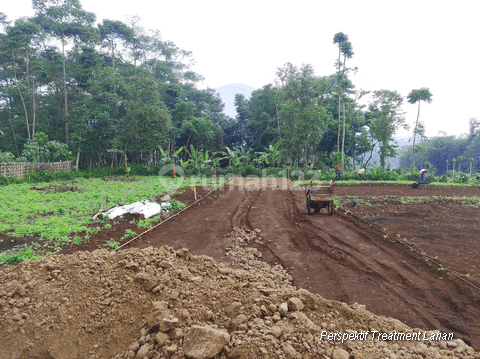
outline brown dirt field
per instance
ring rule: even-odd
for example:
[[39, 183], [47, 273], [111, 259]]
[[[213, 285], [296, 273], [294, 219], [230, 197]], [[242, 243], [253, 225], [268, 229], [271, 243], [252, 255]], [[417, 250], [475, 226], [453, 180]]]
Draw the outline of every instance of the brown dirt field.
[[[185, 247], [194, 255], [207, 255], [234, 268], [250, 268], [246, 260], [235, 258], [231, 234], [240, 229], [258, 238], [248, 244], [262, 253], [260, 260], [274, 266], [278, 264], [284, 266], [296, 289], [305, 289], [326, 299], [344, 302], [355, 308], [356, 303], [366, 305], [367, 310], [377, 315], [395, 318], [413, 328], [451, 333], [478, 350], [480, 346], [480, 275], [478, 263], [479, 244], [477, 227], [480, 211], [478, 203], [461, 197], [480, 197], [479, 187], [429, 187], [415, 190], [406, 185], [376, 185], [368, 183], [354, 186], [338, 184], [335, 191], [342, 206], [330, 217], [324, 208], [319, 214], [306, 215], [304, 189], [284, 179], [269, 179], [263, 184], [260, 179], [237, 178], [192, 206], [118, 251], [130, 257], [129, 250], [171, 246], [175, 251]], [[65, 249], [62, 254], [105, 248], [105, 241], [111, 238], [118, 239], [130, 228], [140, 234], [143, 230], [128, 222], [141, 217], [129, 217], [119, 221], [110, 229], [104, 229], [90, 237], [89, 242]], [[188, 205], [194, 202], [192, 188], [172, 196]], [[201, 197], [210, 192], [211, 188], [197, 187], [197, 196]], [[143, 298], [140, 306], [144, 313], [147, 309], [147, 300]], [[403, 197], [416, 197], [419, 202], [405, 201]], [[358, 203], [354, 208], [350, 202], [353, 197]], [[38, 358], [51, 358], [47, 352]], [[141, 319], [132, 316], [132, 323]], [[120, 340], [117, 345], [129, 345]], [[427, 254], [432, 261], [418, 253]], [[48, 268], [56, 266], [43, 264]]]
[[[395, 318], [413, 327], [451, 332], [480, 349], [480, 291], [395, 241], [398, 234], [417, 249], [474, 284], [480, 286], [478, 226], [479, 208], [462, 205], [452, 197], [479, 197], [479, 187], [444, 187], [428, 186], [423, 189], [412, 189], [407, 185], [336, 185], [335, 193], [347, 202], [330, 218], [323, 208], [319, 214], [306, 215], [304, 188], [290, 186], [285, 180], [268, 180], [266, 186], [256, 179], [236, 179], [222, 189], [214, 192], [204, 200], [124, 248], [144, 248], [150, 246], [170, 245], [176, 249], [187, 248], [194, 254], [206, 254], [221, 262], [230, 263], [223, 240], [233, 228], [259, 229], [266, 239], [262, 245], [255, 245], [263, 254], [263, 259], [269, 263], [283, 265], [293, 278], [293, 284], [329, 299], [345, 302], [365, 304], [368, 310], [376, 314]], [[124, 221], [107, 232], [103, 231], [92, 237], [89, 243], [74, 248], [80, 250], [92, 250], [104, 246], [105, 240], [123, 235], [127, 227], [135, 230], [135, 226]], [[401, 204], [402, 197], [439, 197], [431, 202]], [[194, 202], [192, 188], [173, 197], [189, 205]], [[369, 202], [375, 205], [360, 204], [353, 208], [348, 196]], [[212, 189], [198, 187], [197, 192], [198, 199]], [[386, 238], [374, 226], [386, 231], [393, 236]], [[367, 224], [345, 213], [345, 209], [367, 222]], [[136, 229], [137, 234], [144, 230]]]

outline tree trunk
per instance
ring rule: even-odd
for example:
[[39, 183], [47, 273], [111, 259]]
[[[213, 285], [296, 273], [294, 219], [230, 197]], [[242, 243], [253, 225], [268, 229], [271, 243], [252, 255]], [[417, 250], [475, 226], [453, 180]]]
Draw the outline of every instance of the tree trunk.
[[[16, 136], [15, 129], [13, 125], [13, 120], [11, 118], [11, 113], [9, 113], [9, 122], [11, 127], [13, 139], [14, 141], [17, 154], [17, 157], [20, 157], [20, 153], [18, 148]], [[10, 110], [9, 112], [11, 112]]]
[[416, 135], [418, 123], [420, 112], [420, 105], [421, 101], [419, 101], [418, 109], [417, 118], [415, 126], [414, 133], [413, 142], [412, 153], [413, 169], [415, 169], [416, 168], [415, 163], [415, 157], [414, 159], [415, 153], [415, 147]]
[[76, 160], [76, 164], [75, 166], [77, 170], [79, 169], [79, 165], [80, 153], [80, 146], [78, 146]]
[[275, 103], [276, 113], [277, 120], [277, 124], [279, 135], [280, 140], [281, 138], [281, 134], [279, 122], [278, 108], [277, 103]]
[[63, 69], [64, 94], [64, 103], [65, 111], [64, 109], [65, 119], [65, 142], [68, 146], [69, 142], [69, 123], [67, 119], [68, 113], [68, 104], [67, 95], [66, 74], [66, 69], [65, 48], [65, 40], [63, 34], [62, 35], [62, 53], [63, 59], [62, 63]]
[[342, 161], [341, 166], [342, 170], [344, 170], [344, 151], [345, 133], [345, 102], [343, 102], [343, 128], [342, 145], [341, 151], [342, 155], [341, 160]]
[[33, 117], [32, 132], [32, 136], [36, 135], [35, 134], [36, 115], [36, 106], [35, 87], [35, 79], [33, 80], [32, 91], [32, 101], [33, 99], [32, 107]]
[[341, 97], [339, 92], [338, 110], [338, 124], [337, 141], [337, 153], [340, 152], [340, 140], [341, 122], [340, 123], [341, 116]]
[[[341, 126], [340, 122], [341, 104], [341, 82], [339, 81], [338, 85], [339, 89], [338, 110], [338, 123], [337, 142], [337, 153], [340, 152], [340, 134]], [[340, 63], [341, 58], [341, 54], [340, 43], [339, 45], [339, 50], [338, 67], [339, 65], [338, 71], [340, 74], [341, 66], [341, 61]]]
[[15, 87], [17, 88], [24, 110], [26, 122], [27, 131], [28, 139], [32, 139], [30, 131], [29, 123], [28, 118], [28, 114], [25, 102], [21, 91], [18, 85], [18, 81], [16, 73], [16, 63], [15, 56], [13, 50], [12, 51], [13, 66], [15, 81]]

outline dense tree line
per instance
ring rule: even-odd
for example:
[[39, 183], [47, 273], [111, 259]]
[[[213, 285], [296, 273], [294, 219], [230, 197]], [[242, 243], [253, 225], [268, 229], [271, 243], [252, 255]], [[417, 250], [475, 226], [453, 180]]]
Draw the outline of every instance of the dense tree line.
[[[461, 136], [448, 136], [445, 134], [431, 138], [423, 137], [423, 140], [417, 145], [415, 155], [417, 166], [430, 167], [435, 174], [440, 175], [448, 174], [449, 177], [453, 177], [462, 173], [466, 174], [475, 173], [480, 170], [480, 122], [472, 117], [469, 122], [469, 132]], [[400, 168], [411, 168], [413, 153], [411, 146], [402, 152], [400, 158]]]
[[[250, 162], [262, 166], [292, 165], [297, 167], [328, 165], [339, 159], [345, 167], [365, 166], [370, 163], [375, 149], [379, 149], [381, 168], [388, 166], [386, 159], [397, 154], [394, 139], [395, 130], [407, 126], [402, 108], [404, 98], [396, 91], [382, 89], [371, 93], [355, 88], [350, 76], [358, 69], [348, 67], [348, 60], [354, 56], [353, 47], [345, 33], [334, 34], [331, 46], [338, 46], [338, 59], [333, 59], [335, 72], [325, 76], [315, 75], [312, 65], [304, 64], [299, 67], [289, 63], [277, 69], [275, 82], [253, 92], [250, 100], [239, 94], [235, 99], [237, 114], [233, 119], [223, 113], [224, 105], [215, 90], [197, 88], [203, 77], [191, 70], [192, 54], [161, 38], [159, 31], [144, 31], [137, 17], [130, 17], [127, 21], [107, 20], [97, 23], [95, 14], [85, 11], [78, 0], [32, 0], [35, 16], [10, 22], [5, 14], [0, 13], [0, 161], [11, 160], [45, 161], [71, 159], [78, 168], [117, 166], [126, 162], [152, 166], [175, 160], [185, 167], [214, 162], [220, 165]], [[432, 102], [428, 89], [413, 90], [407, 99], [409, 103]], [[422, 138], [423, 125], [417, 116], [413, 139]], [[421, 144], [415, 148], [415, 160], [422, 160]], [[361, 98], [372, 96], [368, 106]]]
[[[1, 69], [0, 90], [0, 150], [21, 159], [35, 160], [73, 159], [82, 167], [117, 165], [127, 153], [129, 161], [149, 165], [158, 163], [162, 150], [170, 154], [182, 145], [222, 150], [227, 119], [223, 113], [223, 104], [214, 90], [200, 90], [195, 85], [203, 78], [190, 70], [191, 53], [179, 48], [172, 42], [162, 40], [159, 32], [147, 32], [141, 27], [138, 19], [133, 17], [126, 23], [109, 19], [95, 25], [95, 15], [84, 10], [78, 0], [32, 0], [36, 16], [9, 22], [5, 14], [0, 14], [0, 65]], [[46, 151], [53, 144], [64, 144], [61, 151]]]

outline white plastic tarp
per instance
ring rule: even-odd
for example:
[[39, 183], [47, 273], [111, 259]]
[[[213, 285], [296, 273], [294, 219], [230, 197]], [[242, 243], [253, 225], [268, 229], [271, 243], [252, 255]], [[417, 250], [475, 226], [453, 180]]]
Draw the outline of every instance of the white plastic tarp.
[[165, 201], [160, 204], [151, 201], [147, 199], [127, 205], [114, 207], [105, 212], [102, 216], [108, 216], [109, 219], [113, 219], [119, 216], [122, 216], [127, 213], [137, 213], [142, 214], [145, 218], [149, 218], [153, 216], [158, 215], [163, 210], [167, 211], [167, 207], [171, 204]]

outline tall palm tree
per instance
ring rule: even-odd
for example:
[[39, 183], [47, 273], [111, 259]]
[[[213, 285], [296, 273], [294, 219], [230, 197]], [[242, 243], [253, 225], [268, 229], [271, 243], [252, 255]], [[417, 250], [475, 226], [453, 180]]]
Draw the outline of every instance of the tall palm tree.
[[339, 91], [338, 96], [339, 94], [338, 107], [338, 123], [337, 144], [337, 152], [340, 152], [340, 135], [341, 125], [340, 121], [341, 107], [341, 86], [340, 75], [342, 62], [341, 61], [341, 44], [346, 41], [348, 41], [348, 37], [345, 33], [340, 32], [336, 34], [335, 33], [333, 40], [333, 44], [334, 44], [338, 45], [339, 49], [339, 55], [337, 64], [338, 68], [338, 81]]
[[[343, 67], [342, 80], [340, 84], [340, 86], [344, 86], [344, 80], [346, 68], [345, 63], [346, 65], [346, 58], [350, 59], [354, 55], [353, 48], [350, 42], [349, 41], [345, 41], [339, 45], [342, 53], [344, 57], [343, 62]], [[343, 101], [343, 125], [342, 142], [341, 149], [342, 157], [342, 161], [341, 165], [343, 171], [344, 167], [344, 154], [345, 132], [345, 101]], [[343, 92], [342, 90], [341, 93]]]
[[413, 135], [413, 150], [412, 155], [413, 167], [415, 170], [415, 144], [418, 128], [419, 119], [420, 113], [420, 106], [421, 100], [431, 104], [432, 98], [432, 94], [428, 88], [422, 88], [417, 90], [412, 90], [407, 96], [407, 100], [410, 104], [414, 104], [418, 102], [418, 112], [414, 130]]
[[459, 156], [457, 160], [458, 160], [459, 167], [458, 170], [458, 174], [460, 178], [461, 167], [461, 163], [463, 160], [463, 156]]

